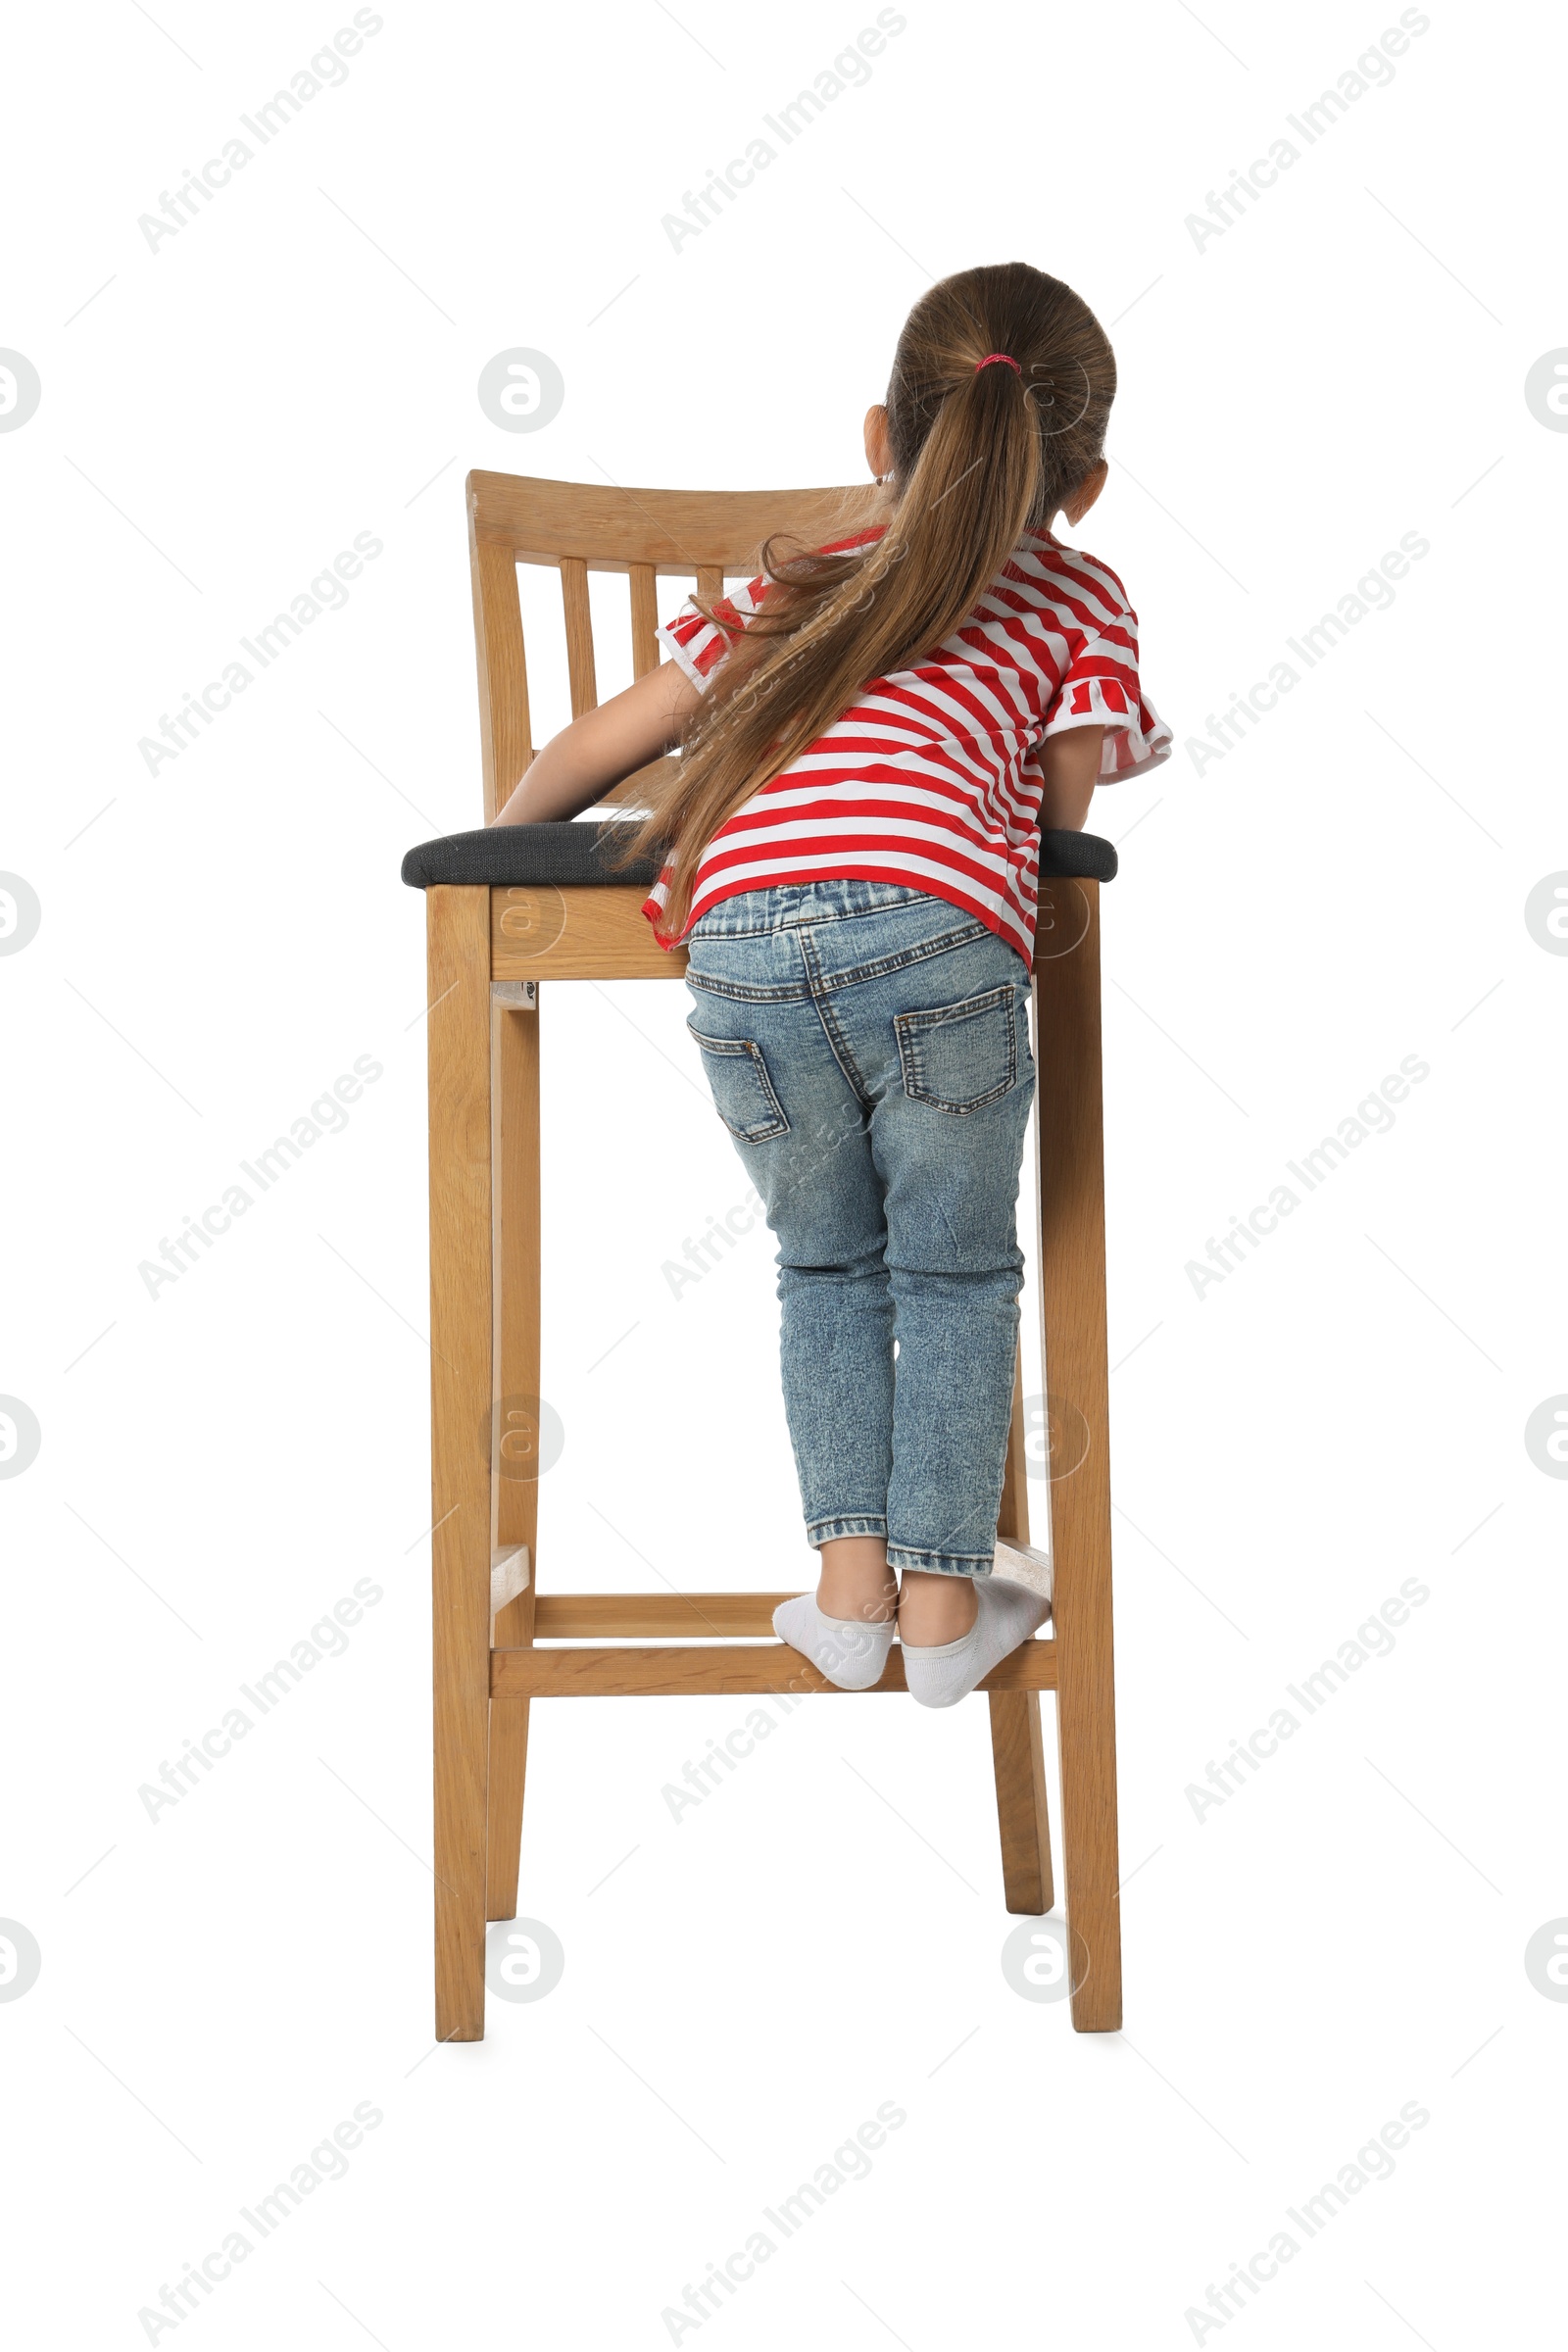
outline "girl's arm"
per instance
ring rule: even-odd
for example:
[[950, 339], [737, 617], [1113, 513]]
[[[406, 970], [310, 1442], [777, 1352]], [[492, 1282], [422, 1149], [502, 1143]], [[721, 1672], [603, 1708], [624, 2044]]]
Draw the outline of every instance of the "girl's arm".
[[1043, 781], [1039, 819], [1042, 830], [1082, 830], [1087, 819], [1094, 790], [1100, 775], [1103, 725], [1088, 725], [1048, 736], [1029, 756]]
[[601, 801], [606, 791], [670, 749], [676, 740], [680, 718], [698, 703], [700, 692], [672, 661], [647, 673], [631, 687], [567, 725], [538, 753], [493, 822], [502, 825], [568, 819]]

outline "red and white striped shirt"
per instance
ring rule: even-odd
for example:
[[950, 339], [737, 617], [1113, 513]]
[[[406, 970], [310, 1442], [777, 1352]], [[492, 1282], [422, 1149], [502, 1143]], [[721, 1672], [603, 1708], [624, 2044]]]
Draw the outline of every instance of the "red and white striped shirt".
[[[1136, 617], [1117, 575], [1096, 560], [1038, 531], [1028, 533], [967, 619], [915, 666], [873, 679], [837, 720], [727, 819], [701, 855], [687, 930], [717, 902], [742, 892], [823, 879], [869, 878], [924, 890], [967, 910], [1032, 961], [1037, 898], [1039, 783], [1025, 779], [1025, 758], [1045, 738], [1086, 723], [1104, 725], [1101, 783], [1147, 771], [1170, 756], [1171, 733], [1141, 694]], [[657, 634], [692, 682], [705, 687], [768, 590], [760, 576], [714, 605], [720, 626], [706, 620], [689, 600]], [[665, 947], [679, 945], [657, 930], [667, 896], [667, 868], [642, 907]], [[826, 553], [859, 546], [881, 535], [879, 526], [833, 543]]]

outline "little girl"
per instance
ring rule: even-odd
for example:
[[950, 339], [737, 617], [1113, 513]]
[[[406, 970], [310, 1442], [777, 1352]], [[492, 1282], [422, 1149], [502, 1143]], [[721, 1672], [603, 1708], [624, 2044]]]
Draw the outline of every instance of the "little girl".
[[993, 1570], [1013, 1386], [1022, 1272], [1014, 1210], [1035, 1075], [1028, 1025], [1040, 829], [1082, 828], [1096, 784], [1152, 768], [1172, 741], [1139, 686], [1137, 618], [1114, 572], [1052, 536], [1058, 514], [1075, 529], [1100, 496], [1116, 367], [1100, 323], [1067, 285], [1021, 263], [969, 270], [938, 283], [914, 306], [898, 342], [887, 399], [865, 416], [865, 456], [883, 491], [871, 525], [811, 554], [762, 549], [762, 573], [732, 597], [688, 601], [659, 634], [674, 659], [554, 738], [535, 760], [497, 822], [569, 818], [678, 741], [683, 750], [627, 845], [658, 845], [667, 862], [644, 908], [662, 947], [687, 946], [693, 1033], [712, 1091], [779, 1243], [782, 1379], [808, 1542], [820, 1554], [820, 1584], [775, 1612], [775, 1630], [841, 1689], [867, 1689], [881, 1678], [897, 1622], [909, 1692], [925, 1706], [951, 1706], [1045, 1620], [1050, 1600]]

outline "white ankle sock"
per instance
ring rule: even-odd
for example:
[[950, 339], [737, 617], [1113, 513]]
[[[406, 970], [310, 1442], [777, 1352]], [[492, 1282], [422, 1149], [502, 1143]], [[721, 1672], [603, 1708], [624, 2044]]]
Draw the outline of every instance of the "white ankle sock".
[[993, 1558], [993, 1578], [1029, 1587], [1049, 1602], [1053, 1595], [1053, 1562], [1050, 1554], [1026, 1544], [1020, 1544], [1009, 1539], [999, 1539]]
[[880, 1681], [886, 1666], [894, 1632], [893, 1619], [883, 1623], [836, 1620], [821, 1613], [813, 1595], [808, 1593], [784, 1601], [773, 1613], [772, 1622], [779, 1639], [802, 1653], [835, 1686], [845, 1690], [868, 1690]]
[[940, 1645], [917, 1645], [903, 1642], [906, 1686], [917, 1702], [928, 1707], [949, 1707], [969, 1693], [992, 1668], [1036, 1632], [1050, 1612], [1050, 1601], [1021, 1584], [994, 1576], [974, 1581], [977, 1614], [974, 1625], [957, 1641]]

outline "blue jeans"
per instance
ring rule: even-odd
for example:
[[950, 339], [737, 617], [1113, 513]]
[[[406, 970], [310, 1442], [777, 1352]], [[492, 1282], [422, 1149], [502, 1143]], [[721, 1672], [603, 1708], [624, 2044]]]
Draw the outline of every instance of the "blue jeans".
[[1035, 1083], [1027, 974], [1016, 952], [960, 907], [908, 887], [849, 878], [754, 891], [719, 902], [689, 936], [690, 1029], [701, 1051], [716, 1106], [761, 1198], [778, 1249], [783, 1392], [810, 1544], [854, 1535], [885, 1538], [892, 1568], [982, 1577], [992, 1569], [1014, 1381], [1022, 1264], [1014, 1227], [1019, 1172]]

